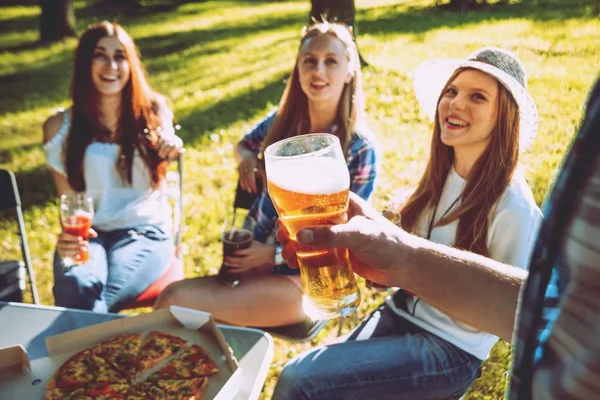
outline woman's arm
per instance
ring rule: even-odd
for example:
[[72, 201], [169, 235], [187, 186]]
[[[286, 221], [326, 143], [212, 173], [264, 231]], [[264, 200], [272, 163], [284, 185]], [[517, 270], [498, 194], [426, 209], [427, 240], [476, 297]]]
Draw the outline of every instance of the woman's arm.
[[350, 157], [348, 165], [350, 176], [350, 190], [358, 195], [365, 200], [369, 200], [371, 195], [375, 188], [376, 180], [379, 171], [379, 162], [376, 148], [368, 142], [353, 142], [350, 148]]
[[256, 185], [256, 179], [262, 180], [263, 184], [266, 184], [265, 174], [263, 165], [258, 159], [259, 152], [265, 137], [273, 122], [277, 114], [273, 112], [268, 115], [243, 136], [234, 148], [234, 155], [238, 172], [240, 184], [243, 190], [253, 193], [257, 193], [258, 189]]
[[158, 115], [161, 121], [161, 132], [155, 146], [159, 157], [171, 159], [175, 158], [180, 152], [183, 147], [183, 142], [181, 138], [176, 135], [173, 125], [173, 119], [174, 115], [163, 96], [157, 96], [158, 111]]
[[[42, 129], [43, 129], [43, 143], [45, 144], [55, 137], [63, 123], [64, 113], [70, 111], [66, 110], [55, 113], [44, 122]], [[75, 193], [75, 191], [68, 182], [67, 176], [57, 171], [53, 168], [49, 167], [56, 190], [59, 197], [63, 194]]]
[[[347, 223], [330, 227], [320, 226], [299, 231], [296, 237], [302, 244], [322, 248], [349, 248], [353, 271], [365, 278], [383, 285], [401, 287], [414, 293], [430, 304], [448, 313], [451, 317], [483, 331], [489, 332], [510, 341], [512, 335], [520, 288], [527, 275], [525, 271], [476, 254], [435, 243], [407, 233], [383, 217], [358, 196], [351, 194], [348, 215], [350, 219]], [[297, 267], [295, 252], [297, 247], [280, 223], [277, 238], [283, 245], [283, 256], [291, 267]]]
[[[57, 245], [57, 252], [62, 259], [69, 257], [74, 258], [80, 252], [89, 246], [89, 242], [79, 237], [65, 233], [63, 230], [59, 235]], [[56, 136], [63, 123], [64, 115], [69, 110], [58, 112], [47, 119], [43, 125], [43, 143], [46, 144]], [[75, 193], [76, 191], [72, 188], [68, 182], [67, 176], [49, 165], [49, 167], [56, 190], [59, 197], [65, 194]], [[90, 237], [96, 237], [97, 233], [92, 229], [90, 229]]]
[[500, 202], [502, 208], [496, 212], [494, 217], [490, 224], [488, 238], [489, 236], [489, 257], [503, 263], [525, 269], [529, 266], [528, 265], [535, 238], [541, 219], [541, 212], [533, 200], [533, 196], [530, 192], [528, 197], [517, 194], [513, 194], [503, 207]]

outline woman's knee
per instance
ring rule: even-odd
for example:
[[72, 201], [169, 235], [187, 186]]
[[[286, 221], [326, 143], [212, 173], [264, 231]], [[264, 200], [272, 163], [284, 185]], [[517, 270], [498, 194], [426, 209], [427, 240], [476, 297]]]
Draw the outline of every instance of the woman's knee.
[[67, 273], [55, 278], [55, 282], [53, 290], [56, 305], [64, 307], [90, 310], [94, 309], [96, 302], [102, 298], [102, 284], [92, 276], [88, 275], [82, 275]]
[[154, 305], [155, 309], [167, 307], [171, 305], [184, 305], [184, 300], [186, 296], [186, 281], [184, 280], [182, 281], [174, 282], [168, 285], [159, 295]]
[[307, 358], [305, 354], [301, 354], [289, 361], [284, 367], [277, 382], [274, 393], [273, 400], [304, 400], [311, 399], [310, 392], [310, 388], [318, 377], [311, 373], [310, 363], [302, 362], [302, 360]]

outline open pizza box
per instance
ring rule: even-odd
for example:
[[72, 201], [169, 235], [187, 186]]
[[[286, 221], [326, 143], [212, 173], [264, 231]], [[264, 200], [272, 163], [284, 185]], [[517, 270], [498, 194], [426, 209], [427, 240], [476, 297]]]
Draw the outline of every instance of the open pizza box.
[[172, 307], [133, 317], [119, 319], [46, 338], [46, 344], [49, 356], [30, 361], [24, 348], [20, 345], [0, 348], [0, 399], [44, 399], [46, 385], [57, 369], [72, 355], [111, 337], [124, 333], [146, 333], [152, 330], [167, 332], [188, 340], [190, 344], [198, 344], [208, 351], [219, 369], [218, 373], [209, 377], [206, 391], [201, 399], [229, 400], [235, 397], [240, 388], [242, 375], [232, 351], [209, 313], [178, 307]]

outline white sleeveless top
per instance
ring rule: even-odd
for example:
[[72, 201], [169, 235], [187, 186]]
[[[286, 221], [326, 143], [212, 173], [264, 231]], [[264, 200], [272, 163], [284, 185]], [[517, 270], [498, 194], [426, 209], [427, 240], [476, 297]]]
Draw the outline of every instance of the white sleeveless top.
[[[107, 231], [130, 228], [141, 225], [156, 225], [167, 233], [171, 233], [171, 211], [166, 192], [166, 185], [164, 181], [157, 190], [152, 188], [150, 172], [143, 160], [136, 152], [132, 167], [132, 184], [123, 181], [116, 166], [120, 151], [120, 145], [113, 143], [92, 142], [86, 149], [83, 166], [86, 189], [86, 194], [93, 199], [95, 214], [93, 220], [93, 226], [100, 230]], [[66, 138], [69, 131], [71, 113], [67, 110], [62, 113], [63, 117], [63, 122], [55, 136], [43, 145], [48, 165], [57, 172], [66, 176], [65, 157]]]

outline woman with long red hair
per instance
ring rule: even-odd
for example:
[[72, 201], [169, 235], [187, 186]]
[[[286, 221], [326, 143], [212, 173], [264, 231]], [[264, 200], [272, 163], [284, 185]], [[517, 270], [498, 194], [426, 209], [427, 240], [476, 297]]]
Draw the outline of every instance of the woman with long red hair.
[[[173, 115], [162, 96], [152, 90], [132, 38], [120, 25], [104, 21], [89, 26], [80, 38], [74, 57], [74, 72], [71, 83], [72, 106], [66, 110], [59, 110], [43, 124], [44, 149], [58, 196], [71, 193], [83, 193], [92, 198], [95, 211], [89, 241], [63, 231], [59, 236], [54, 261], [54, 293], [56, 305], [105, 312], [115, 312], [141, 293], [165, 271], [174, 252], [171, 236], [171, 214], [164, 183], [168, 158], [178, 153], [182, 146], [182, 140], [175, 135], [172, 121]], [[82, 265], [73, 266], [63, 263], [87, 248], [91, 259]]]
[[[530, 189], [517, 167], [519, 152], [526, 149], [537, 132], [537, 109], [526, 89], [527, 80], [524, 67], [515, 55], [505, 49], [486, 47], [474, 52], [465, 59], [437, 59], [421, 65], [415, 73], [415, 89], [421, 107], [434, 121], [430, 159], [415, 191], [399, 211], [399, 224], [404, 230], [438, 243], [463, 249], [524, 269], [529, 261], [533, 236], [541, 216]], [[317, 349], [292, 359], [282, 372], [273, 399], [417, 399], [426, 400], [459, 399], [478, 375], [482, 364], [499, 337], [476, 329], [453, 318], [443, 310], [402, 289], [398, 289], [342, 343]]]

